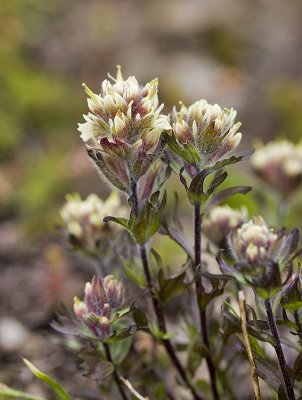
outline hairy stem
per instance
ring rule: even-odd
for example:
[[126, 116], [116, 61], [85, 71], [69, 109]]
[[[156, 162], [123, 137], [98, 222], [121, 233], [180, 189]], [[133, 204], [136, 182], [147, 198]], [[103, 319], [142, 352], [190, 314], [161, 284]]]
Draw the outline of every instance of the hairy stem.
[[139, 209], [138, 203], [137, 190], [137, 183], [134, 179], [132, 175], [130, 174], [131, 185], [130, 190], [131, 190], [131, 194], [130, 199], [132, 203], [132, 210], [137, 217]]
[[287, 370], [287, 367], [280, 340], [279, 334], [278, 332], [276, 323], [274, 318], [272, 309], [271, 304], [269, 299], [265, 299], [265, 304], [266, 312], [270, 329], [276, 343], [275, 342], [274, 348], [277, 356], [284, 381], [287, 392], [288, 400], [295, 400], [295, 396], [292, 382]]
[[117, 372], [117, 370], [116, 365], [115, 365], [111, 356], [110, 349], [107, 343], [103, 343], [105, 351], [108, 361], [112, 363], [114, 367], [113, 373], [114, 379], [115, 381], [121, 396], [123, 400], [128, 400], [128, 398], [125, 393], [123, 385]]
[[[166, 324], [164, 315], [163, 310], [158, 298], [154, 295], [152, 279], [150, 271], [148, 258], [145, 245], [140, 245], [140, 251], [144, 272], [146, 278], [148, 291], [151, 296], [154, 310], [157, 320], [159, 328], [163, 333], [167, 333]], [[206, 400], [199, 395], [196, 391], [194, 387], [188, 378], [175, 352], [170, 340], [163, 340], [163, 344], [171, 360], [179, 374], [190, 390], [195, 400]], [[137, 217], [139, 210], [139, 205], [137, 193], [137, 184], [135, 180], [131, 177], [131, 188], [130, 186], [131, 193], [130, 198], [133, 212]]]
[[[150, 272], [149, 263], [148, 259], [145, 245], [141, 245], [140, 248], [141, 257], [145, 275], [147, 283], [147, 287], [152, 299], [153, 306], [154, 310], [157, 320], [160, 331], [167, 334], [166, 322], [162, 307], [159, 300], [154, 293], [153, 288], [152, 278]], [[195, 400], [205, 400], [198, 394], [190, 381], [186, 375], [185, 371], [180, 362], [169, 339], [161, 341], [163, 344], [173, 364], [181, 377], [186, 384], [189, 388]]]
[[210, 378], [211, 387], [214, 400], [219, 400], [219, 396], [216, 381], [216, 372], [214, 364], [212, 359], [210, 355], [210, 345], [208, 335], [207, 321], [206, 314], [206, 307], [203, 308], [199, 307], [199, 301], [202, 297], [204, 293], [204, 289], [200, 278], [201, 258], [201, 224], [200, 207], [200, 203], [195, 203], [194, 208], [194, 235], [195, 241], [194, 245], [195, 255], [195, 274], [196, 278], [195, 281], [197, 302], [199, 311], [200, 323], [200, 327], [203, 344], [204, 344], [208, 351], [208, 355], [206, 358], [207, 367], [209, 372]]
[[240, 290], [238, 294], [239, 298], [240, 315], [241, 323], [241, 327], [243, 338], [244, 345], [246, 350], [249, 361], [250, 366], [252, 373], [253, 387], [255, 400], [261, 400], [261, 396], [258, 377], [252, 348], [247, 328], [247, 321], [246, 310], [245, 295], [243, 290]]

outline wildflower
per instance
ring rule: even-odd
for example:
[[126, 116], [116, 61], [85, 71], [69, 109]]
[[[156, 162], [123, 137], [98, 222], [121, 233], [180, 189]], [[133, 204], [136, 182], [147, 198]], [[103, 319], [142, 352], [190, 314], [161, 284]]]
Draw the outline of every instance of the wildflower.
[[296, 190], [302, 182], [302, 145], [297, 145], [284, 139], [283, 141], [273, 141], [264, 146], [259, 147], [251, 158], [251, 164], [253, 169], [257, 175], [272, 187], [279, 191], [283, 198], [286, 198]]
[[169, 142], [173, 150], [186, 160], [190, 164], [194, 165], [199, 170], [214, 165], [219, 161], [224, 159], [236, 149], [241, 140], [242, 134], [237, 131], [241, 125], [239, 122], [235, 123], [235, 120], [237, 112], [233, 109], [222, 108], [216, 104], [212, 105], [205, 100], [200, 100], [188, 107], [182, 104], [179, 112], [174, 109], [172, 116], [172, 121], [173, 133], [176, 140], [176, 146], [170, 138]]
[[231, 232], [228, 237], [228, 241], [231, 253], [235, 261], [234, 267], [235, 276], [240, 279], [240, 274], [244, 281], [251, 283], [256, 287], [269, 288], [277, 287], [281, 285], [281, 274], [286, 267], [289, 267], [294, 256], [298, 243], [299, 237], [299, 233], [297, 229], [292, 230], [288, 235], [284, 229], [277, 232], [269, 228], [261, 216], [257, 216], [247, 222], [240, 225]]
[[125, 291], [123, 284], [114, 279], [110, 274], [103, 279], [94, 276], [91, 283], [87, 282], [85, 287], [84, 300], [82, 301], [77, 297], [74, 298], [74, 313], [94, 335], [102, 339], [108, 337], [110, 333], [110, 320], [113, 315], [114, 309], [122, 305], [123, 301], [124, 301]]
[[258, 216], [243, 224], [232, 232], [229, 238], [229, 243], [234, 257], [239, 263], [243, 263], [255, 265], [266, 263], [268, 260], [272, 259], [273, 251], [278, 240], [278, 235], [273, 230], [268, 228], [262, 217]]
[[204, 220], [202, 226], [203, 231], [208, 238], [219, 247], [225, 247], [222, 245], [230, 231], [240, 224], [246, 221], [248, 216], [246, 207], [243, 207], [239, 210], [236, 210], [227, 205], [223, 206], [217, 206], [210, 210], [210, 211]]
[[80, 136], [87, 145], [89, 155], [94, 161], [104, 176], [116, 187], [131, 194], [131, 183], [136, 181], [143, 176], [163, 151], [165, 143], [163, 132], [171, 128], [168, 117], [160, 113], [164, 105], [159, 105], [157, 91], [158, 83], [157, 78], [143, 86], [139, 85], [135, 77], [131, 76], [124, 81], [119, 65], [116, 79], [110, 76], [112, 82], [106, 79], [102, 83], [102, 89], [100, 94], [95, 94], [84, 84], [85, 90], [90, 97], [88, 101], [89, 113], [83, 116], [86, 122], [79, 125]]
[[62, 218], [72, 243], [87, 251], [91, 251], [95, 250], [99, 243], [103, 240], [107, 240], [116, 230], [117, 224], [112, 225], [106, 224], [102, 220], [107, 216], [116, 213], [116, 211], [123, 212], [118, 195], [113, 191], [110, 196], [104, 201], [99, 198], [96, 194], [91, 194], [84, 200], [82, 200], [79, 194], [70, 194], [66, 196], [66, 201], [60, 212]]

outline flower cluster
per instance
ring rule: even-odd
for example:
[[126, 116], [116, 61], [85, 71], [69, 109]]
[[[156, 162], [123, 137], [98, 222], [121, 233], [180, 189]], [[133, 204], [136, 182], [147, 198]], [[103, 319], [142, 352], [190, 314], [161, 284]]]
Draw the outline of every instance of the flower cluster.
[[273, 288], [281, 285], [281, 274], [285, 267], [288, 267], [295, 252], [299, 239], [299, 232], [295, 229], [287, 234], [284, 229], [276, 232], [268, 226], [260, 215], [247, 222], [242, 224], [236, 228], [229, 234], [228, 239], [231, 254], [235, 261], [235, 268], [236, 272], [242, 275], [245, 281], [252, 283], [255, 286], [266, 288]]
[[74, 298], [74, 310], [75, 314], [95, 336], [103, 339], [109, 336], [110, 332], [110, 319], [113, 315], [113, 310], [123, 304], [125, 293], [125, 289], [122, 283], [114, 279], [111, 274], [103, 279], [94, 276], [91, 283], [87, 281], [85, 288], [84, 297], [84, 301], [82, 301], [77, 297]]
[[236, 210], [227, 205], [223, 206], [217, 206], [210, 210], [208, 214], [204, 219], [202, 226], [203, 231], [210, 241], [217, 245], [219, 247], [223, 247], [223, 243], [228, 235], [233, 229], [247, 220], [248, 216], [247, 209], [242, 206], [240, 210]]
[[86, 122], [78, 125], [82, 140], [89, 145], [88, 152], [93, 159], [104, 176], [116, 187], [126, 192], [130, 193], [132, 181], [136, 182], [143, 176], [164, 150], [165, 142], [162, 132], [171, 129], [167, 115], [160, 114], [164, 105], [159, 106], [157, 91], [158, 83], [157, 78], [143, 86], [139, 85], [135, 77], [131, 76], [124, 81], [119, 65], [118, 67], [117, 78], [110, 77], [113, 83], [108, 80], [102, 81], [102, 90], [100, 94], [95, 94], [85, 85], [85, 90], [90, 97], [88, 103], [90, 111], [84, 118]]
[[123, 207], [121, 207], [120, 200], [116, 192], [112, 192], [108, 198], [104, 201], [94, 194], [90, 194], [85, 200], [82, 200], [79, 194], [70, 194], [66, 196], [66, 201], [60, 212], [62, 218], [66, 229], [69, 235], [71, 243], [72, 243], [87, 251], [91, 251], [95, 250], [101, 240], [107, 240], [116, 229], [117, 225], [104, 224], [103, 220], [106, 216], [111, 215], [119, 211], [119, 213], [123, 213]]
[[243, 224], [232, 232], [229, 238], [229, 242], [234, 258], [240, 263], [244, 263], [254, 265], [264, 264], [269, 260], [274, 258], [274, 249], [278, 239], [278, 235], [273, 230], [268, 227], [262, 217], [258, 216]]
[[[178, 146], [173, 146], [173, 150], [179, 153], [179, 155], [185, 158], [187, 162], [196, 166], [198, 170], [212, 165], [225, 158], [236, 149], [241, 140], [242, 134], [237, 131], [242, 123], [235, 123], [236, 113], [234, 109], [222, 108], [216, 104], [212, 105], [205, 100], [200, 100], [188, 107], [182, 104], [179, 112], [174, 109], [172, 116], [172, 120], [173, 132]], [[186, 149], [186, 155], [182, 150]]]
[[280, 141], [271, 142], [264, 146], [258, 148], [251, 158], [251, 164], [253, 169], [256, 173], [259, 176], [272, 187], [279, 191], [284, 199], [295, 191], [302, 182], [302, 145], [297, 145], [288, 141], [284, 140]]

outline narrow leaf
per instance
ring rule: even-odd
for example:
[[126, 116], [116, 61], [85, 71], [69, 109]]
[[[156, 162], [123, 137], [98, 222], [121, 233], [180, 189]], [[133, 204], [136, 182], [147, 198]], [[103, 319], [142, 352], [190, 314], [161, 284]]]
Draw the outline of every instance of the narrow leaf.
[[237, 187], [232, 187], [224, 190], [216, 194], [212, 197], [211, 198], [207, 205], [208, 209], [212, 208], [218, 204], [226, 200], [230, 197], [236, 194], [246, 194], [252, 190], [252, 188], [248, 186], [235, 186]]
[[22, 358], [22, 359], [25, 364], [37, 378], [47, 384], [56, 394], [59, 399], [64, 400], [71, 400], [71, 398], [62, 387], [60, 384], [51, 378], [46, 374], [42, 372], [38, 369], [28, 360], [24, 358]]
[[7, 386], [0, 382], [0, 398], [4, 400], [4, 399], [13, 398], [28, 400], [45, 400], [47, 399], [38, 396], [32, 395], [32, 394], [17, 390], [11, 388]]

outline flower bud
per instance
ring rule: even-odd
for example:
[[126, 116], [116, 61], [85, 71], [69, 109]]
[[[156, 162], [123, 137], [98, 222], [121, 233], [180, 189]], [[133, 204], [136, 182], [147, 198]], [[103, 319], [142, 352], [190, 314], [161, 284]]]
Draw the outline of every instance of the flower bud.
[[223, 244], [231, 230], [240, 224], [247, 221], [248, 213], [247, 215], [247, 210], [244, 206], [239, 210], [232, 209], [230, 206], [224, 205], [226, 206], [218, 206], [213, 208], [204, 219], [202, 226], [203, 231], [208, 238], [215, 244], [219, 247], [224, 247]]
[[251, 165], [256, 174], [268, 184], [279, 192], [283, 198], [286, 198], [292, 194], [302, 183], [302, 144], [297, 145], [288, 141], [284, 140], [280, 141], [271, 142], [264, 146], [259, 147], [251, 158]]
[[82, 321], [87, 328], [96, 336], [103, 339], [109, 336], [110, 332], [110, 318], [111, 318], [115, 308], [119, 307], [124, 302], [125, 290], [123, 284], [114, 279], [111, 274], [103, 279], [94, 276], [91, 283], [87, 282], [85, 286], [84, 297], [84, 302], [75, 296], [74, 301], [74, 312], [78, 319]]

